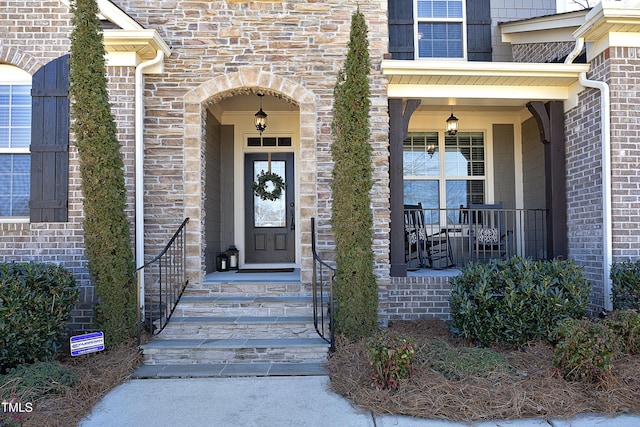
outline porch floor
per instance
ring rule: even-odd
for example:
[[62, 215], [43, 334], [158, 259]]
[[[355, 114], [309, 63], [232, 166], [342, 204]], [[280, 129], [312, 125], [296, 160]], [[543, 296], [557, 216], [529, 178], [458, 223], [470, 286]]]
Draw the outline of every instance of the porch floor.
[[407, 271], [407, 277], [423, 277], [427, 276], [444, 277], [451, 277], [456, 276], [460, 274], [460, 270], [457, 268], [439, 269], [423, 268], [418, 269], [412, 269]]
[[[202, 283], [233, 283], [260, 282], [264, 283], [273, 282], [300, 282], [300, 269], [296, 268], [293, 272], [280, 272], [256, 274], [257, 273], [238, 273], [237, 271], [213, 272], [206, 275]], [[422, 268], [407, 270], [407, 277], [421, 277], [425, 276], [448, 277], [456, 276], [460, 274], [460, 270], [456, 268], [441, 269]]]
[[227, 283], [242, 283], [251, 282], [256, 283], [275, 282], [279, 283], [284, 282], [300, 282], [300, 268], [295, 268], [293, 272], [282, 272], [256, 273], [240, 273], [236, 270], [233, 270], [221, 272], [215, 271], [206, 275], [202, 283], [218, 283], [222, 282]]

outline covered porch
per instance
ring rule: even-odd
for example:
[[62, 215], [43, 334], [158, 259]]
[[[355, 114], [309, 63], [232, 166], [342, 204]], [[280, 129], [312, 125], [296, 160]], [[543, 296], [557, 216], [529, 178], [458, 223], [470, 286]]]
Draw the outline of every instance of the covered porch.
[[[469, 63], [384, 60], [382, 67], [389, 80], [391, 229], [390, 274], [392, 278], [419, 275], [439, 275], [442, 270], [455, 270], [470, 261], [483, 261], [517, 255], [539, 259], [567, 258], [565, 139], [564, 112], [570, 108], [570, 94], [579, 88], [579, 73], [588, 71], [587, 64]], [[457, 121], [457, 128], [452, 132], [445, 126], [452, 115]]]

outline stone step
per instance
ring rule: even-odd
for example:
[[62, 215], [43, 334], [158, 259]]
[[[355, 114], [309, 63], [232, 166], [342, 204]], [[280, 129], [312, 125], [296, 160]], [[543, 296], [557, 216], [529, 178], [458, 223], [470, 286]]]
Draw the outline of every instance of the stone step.
[[144, 364], [149, 365], [170, 365], [212, 363], [322, 363], [327, 361], [328, 343], [320, 338], [307, 338], [305, 339], [210, 339], [200, 340], [188, 339], [154, 340], [141, 346], [144, 356]]
[[265, 338], [312, 338], [317, 337], [313, 322], [313, 316], [195, 316], [191, 317], [172, 317], [163, 331], [155, 339], [194, 339]]
[[181, 317], [212, 316], [279, 316], [307, 316], [313, 313], [313, 298], [309, 296], [231, 296], [227, 295], [209, 296], [198, 296], [188, 295], [182, 297], [172, 316]]
[[132, 378], [140, 379], [149, 378], [185, 378], [196, 377], [200, 378], [205, 377], [245, 377], [268, 376], [326, 376], [327, 373], [322, 363], [198, 363], [200, 364], [156, 365], [142, 365], [132, 374]]
[[216, 296], [223, 295], [246, 296], [260, 296], [264, 297], [271, 296], [312, 296], [312, 286], [308, 284], [303, 284], [299, 282], [280, 283], [264, 282], [254, 282], [200, 282], [188, 285], [184, 292], [183, 296]]

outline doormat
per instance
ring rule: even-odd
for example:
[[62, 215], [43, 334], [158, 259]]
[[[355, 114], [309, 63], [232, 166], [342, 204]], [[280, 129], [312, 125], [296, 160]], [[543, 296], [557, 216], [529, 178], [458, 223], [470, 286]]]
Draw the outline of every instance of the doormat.
[[240, 269], [236, 272], [238, 273], [284, 273], [293, 272], [295, 268], [258, 268], [254, 269]]

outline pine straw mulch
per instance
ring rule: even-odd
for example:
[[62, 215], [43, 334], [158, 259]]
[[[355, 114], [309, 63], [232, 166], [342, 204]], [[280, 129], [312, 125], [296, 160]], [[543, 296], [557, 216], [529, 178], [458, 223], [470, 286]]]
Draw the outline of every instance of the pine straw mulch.
[[29, 413], [23, 413], [20, 420], [23, 426], [66, 427], [77, 425], [84, 416], [88, 415], [94, 405], [106, 395], [111, 389], [127, 380], [135, 369], [140, 365], [142, 358], [136, 338], [110, 349], [100, 352], [75, 357], [63, 356], [59, 361], [63, 366], [71, 367], [77, 372], [79, 381], [73, 386], [65, 387], [56, 394], [50, 394], [32, 403], [34, 409]]
[[351, 343], [341, 336], [337, 343], [337, 350], [330, 359], [328, 365], [331, 388], [360, 407], [376, 414], [393, 414], [435, 419], [468, 421], [527, 418], [570, 418], [582, 413], [618, 414], [625, 413], [640, 413], [640, 357], [626, 357], [616, 361], [613, 376], [605, 383], [570, 382], [563, 379], [551, 363], [553, 348], [545, 343], [532, 343], [523, 350], [496, 349], [505, 357], [512, 369], [507, 372], [491, 372], [486, 376], [467, 377], [460, 380], [448, 379], [430, 366], [429, 354], [424, 354], [425, 344], [435, 339], [443, 341], [456, 348], [472, 347], [471, 343], [452, 337], [448, 330], [448, 323], [437, 319], [393, 322], [388, 329], [413, 338], [417, 345], [415, 370], [409, 378], [401, 381], [397, 390], [375, 390], [370, 377], [373, 372], [366, 357], [364, 341]]

